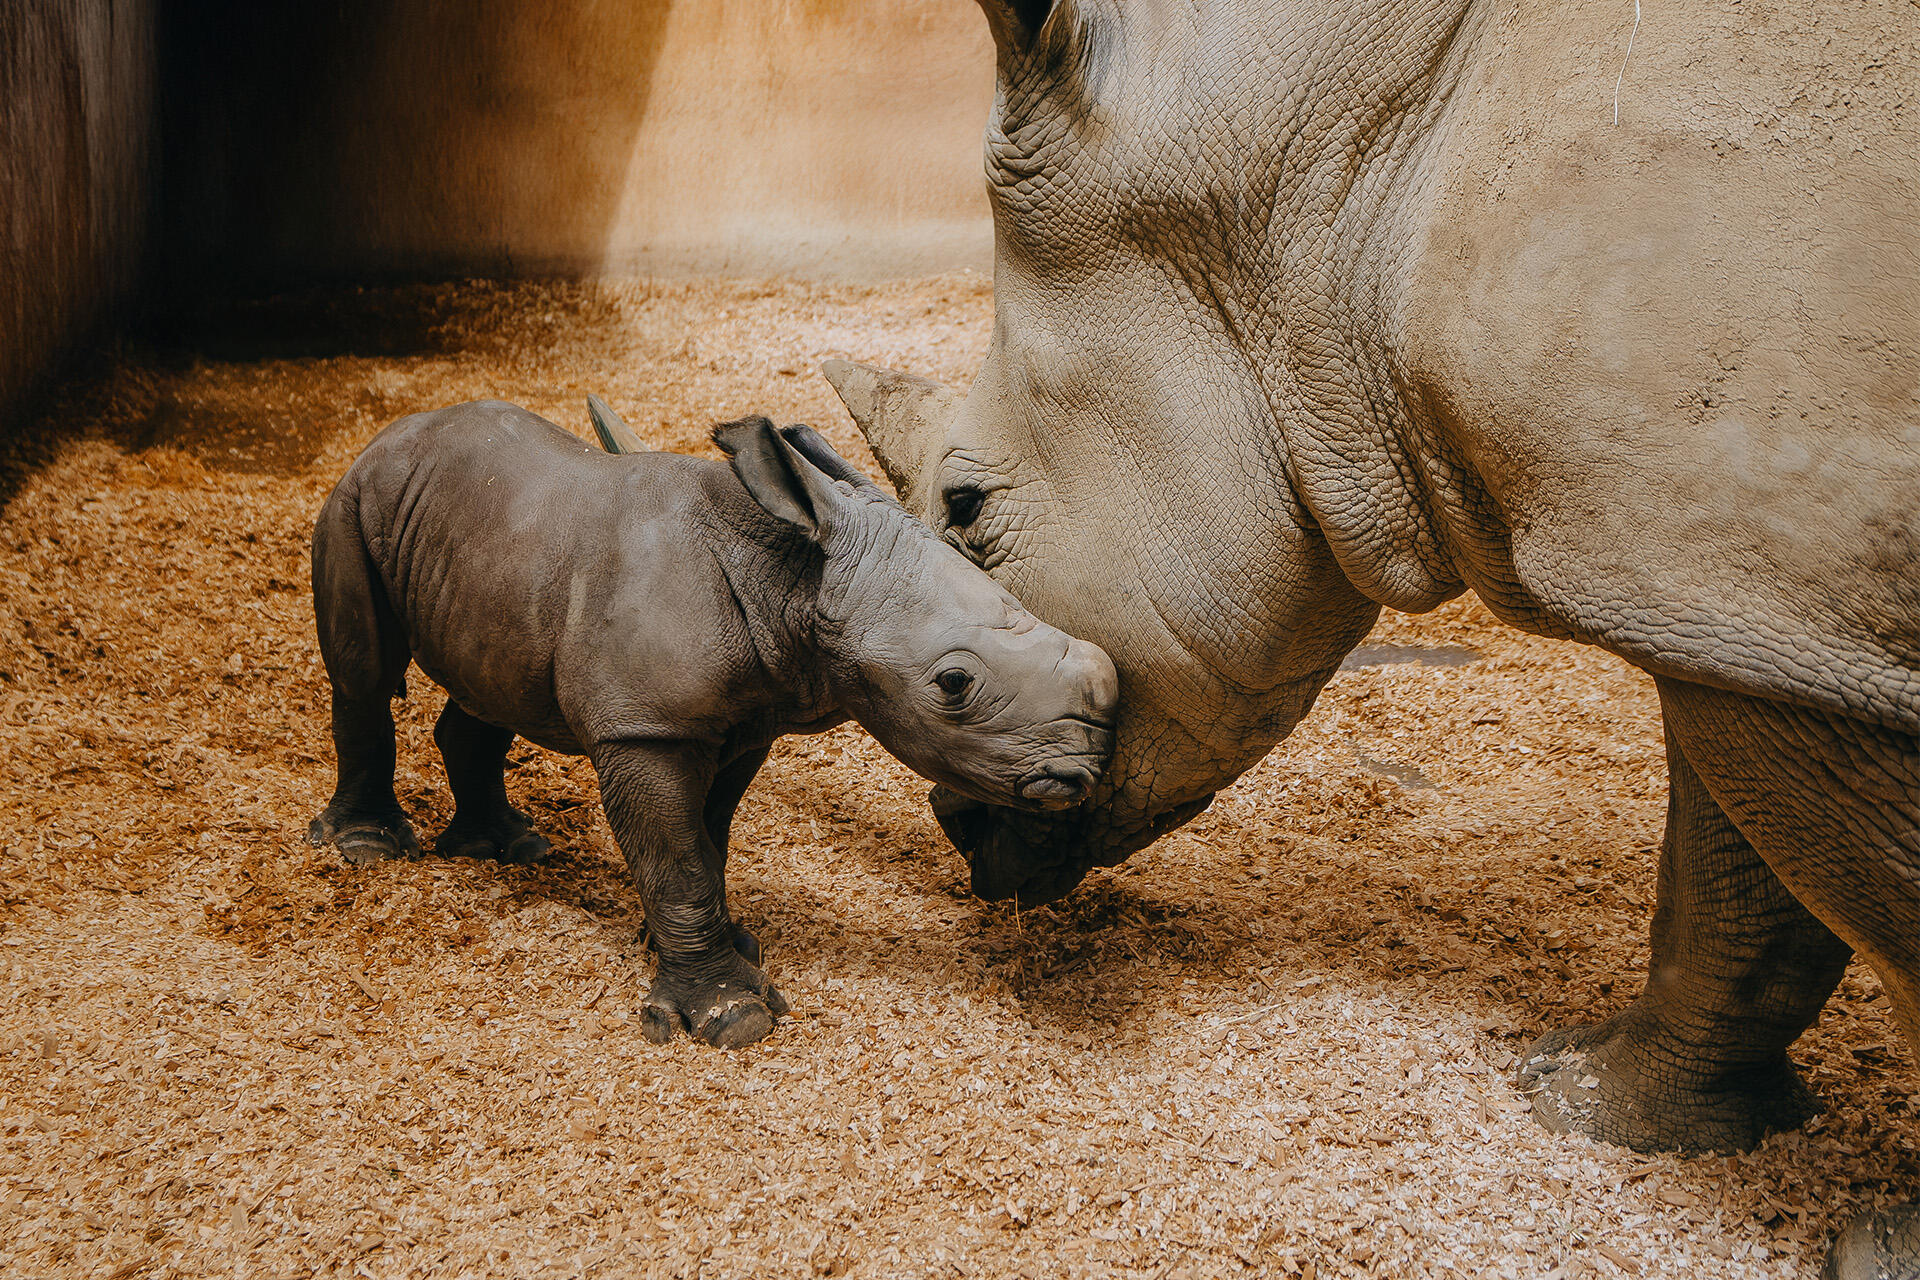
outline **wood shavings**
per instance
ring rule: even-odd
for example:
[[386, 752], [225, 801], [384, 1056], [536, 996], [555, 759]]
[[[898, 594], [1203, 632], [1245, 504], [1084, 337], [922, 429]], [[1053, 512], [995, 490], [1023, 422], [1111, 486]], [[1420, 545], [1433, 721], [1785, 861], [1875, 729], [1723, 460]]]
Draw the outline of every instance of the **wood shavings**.
[[[1481, 660], [1443, 669], [1407, 663], [1341, 672], [1293, 738], [1194, 823], [1052, 907], [1015, 914], [973, 900], [914, 779], [854, 728], [781, 745], [740, 812], [730, 890], [795, 1012], [767, 1042], [735, 1055], [643, 1041], [633, 1017], [650, 975], [637, 902], [603, 825], [586, 764], [519, 747], [508, 788], [556, 846], [540, 869], [422, 860], [351, 869], [301, 838], [332, 785], [325, 699], [305, 581], [310, 518], [355, 451], [391, 417], [463, 399], [503, 394], [586, 435], [585, 393], [603, 394], [652, 446], [703, 450], [707, 425], [752, 410], [817, 424], [849, 456], [866, 457], [823, 380], [775, 373], [839, 354], [962, 382], [985, 350], [992, 298], [975, 277], [864, 289], [725, 283], [445, 286], [330, 299], [423, 316], [413, 355], [316, 354], [256, 360], [130, 356], [110, 380], [74, 388], [55, 412], [82, 428], [0, 511], [0, 1186], [0, 1272], [10, 1275], [665, 1276], [1586, 1276], [1619, 1271], [1708, 1278], [1810, 1274], [1837, 1223], [1918, 1185], [1912, 1075], [1872, 978], [1856, 970], [1795, 1055], [1831, 1109], [1822, 1125], [1733, 1160], [1642, 1156], [1544, 1132], [1504, 1076], [1531, 1035], [1617, 1010], [1640, 984], [1665, 791], [1652, 685], [1602, 653], [1513, 634], [1469, 600], [1379, 625], [1378, 644], [1475, 649]], [[398, 710], [401, 798], [424, 838], [452, 812], [430, 736], [440, 694], [420, 678]], [[1430, 790], [1367, 773], [1354, 751], [1417, 768]]]

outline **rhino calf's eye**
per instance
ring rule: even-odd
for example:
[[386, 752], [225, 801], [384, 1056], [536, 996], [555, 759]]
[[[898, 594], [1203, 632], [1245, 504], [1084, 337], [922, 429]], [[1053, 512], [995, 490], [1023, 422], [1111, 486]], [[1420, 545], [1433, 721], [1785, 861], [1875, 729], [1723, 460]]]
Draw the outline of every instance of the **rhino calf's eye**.
[[963, 528], [973, 523], [979, 514], [986, 495], [983, 490], [968, 487], [948, 490], [945, 495], [949, 525], [956, 528]]
[[956, 697], [965, 692], [973, 681], [973, 675], [961, 669], [955, 668], [944, 671], [936, 678], [936, 682], [942, 691], [951, 697]]

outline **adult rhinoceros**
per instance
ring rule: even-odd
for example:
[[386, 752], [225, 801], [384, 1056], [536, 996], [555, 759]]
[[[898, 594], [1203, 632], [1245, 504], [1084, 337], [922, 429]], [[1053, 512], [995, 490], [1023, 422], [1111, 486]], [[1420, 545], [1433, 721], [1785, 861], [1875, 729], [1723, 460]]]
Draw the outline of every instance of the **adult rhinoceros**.
[[1543, 1119], [1638, 1148], [1735, 1149], [1808, 1115], [1812, 1102], [1785, 1056], [1858, 950], [1884, 979], [1909, 1039], [1920, 1043], [1920, 41], [1908, 4], [1661, 4], [1463, 0], [981, 0], [997, 41], [999, 85], [985, 150], [997, 231], [996, 326], [990, 354], [967, 395], [860, 365], [828, 368], [903, 498], [1046, 619], [1103, 645], [1118, 662], [1126, 698], [1118, 752], [1101, 795], [1067, 820], [935, 800], [983, 895], [1051, 899], [1187, 818], [1289, 732], [1381, 607], [1424, 611], [1470, 588], [1513, 626], [1600, 645], [1654, 674], [1665, 711], [1672, 789], [1648, 989], [1620, 1016], [1544, 1039], [1530, 1058]]

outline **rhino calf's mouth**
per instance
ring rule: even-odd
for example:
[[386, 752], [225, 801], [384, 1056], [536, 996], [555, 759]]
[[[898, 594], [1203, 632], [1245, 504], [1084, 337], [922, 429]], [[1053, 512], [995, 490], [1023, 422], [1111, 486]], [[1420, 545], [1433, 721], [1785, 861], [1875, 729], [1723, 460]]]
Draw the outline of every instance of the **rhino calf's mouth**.
[[1029, 778], [1017, 788], [1020, 796], [1047, 809], [1067, 808], [1079, 803], [1089, 795], [1096, 782], [1095, 776], [1088, 771], [1068, 768], [1055, 768]]

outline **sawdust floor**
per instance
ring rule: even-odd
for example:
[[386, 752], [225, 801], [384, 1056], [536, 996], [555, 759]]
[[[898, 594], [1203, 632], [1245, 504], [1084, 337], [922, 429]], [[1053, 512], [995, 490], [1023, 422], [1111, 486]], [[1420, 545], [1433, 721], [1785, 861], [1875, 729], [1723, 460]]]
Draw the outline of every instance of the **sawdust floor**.
[[[856, 441], [813, 363], [842, 354], [963, 380], [985, 349], [991, 292], [974, 276], [868, 290], [726, 284], [424, 289], [320, 296], [224, 317], [190, 353], [137, 349], [54, 409], [71, 436], [15, 449], [34, 460], [0, 519], [0, 1267], [7, 1276], [1214, 1276], [1782, 1276], [1810, 1274], [1837, 1222], [1916, 1186], [1915, 1078], [1870, 976], [1856, 969], [1796, 1056], [1831, 1112], [1745, 1158], [1651, 1158], [1543, 1132], [1505, 1080], [1519, 1047], [1543, 1029], [1617, 1010], [1639, 987], [1665, 773], [1651, 684], [1602, 653], [1501, 630], [1474, 601], [1384, 622], [1377, 643], [1477, 650], [1466, 665], [1387, 664], [1341, 674], [1291, 741], [1190, 826], [1052, 908], [1021, 913], [976, 902], [923, 805], [924, 787], [853, 727], [780, 746], [743, 807], [732, 886], [795, 1012], [768, 1041], [736, 1054], [645, 1043], [632, 1021], [650, 969], [635, 940], [640, 918], [581, 763], [522, 748], [510, 786], [556, 844], [553, 864], [533, 870], [425, 859], [355, 870], [301, 840], [332, 779], [306, 577], [309, 521], [356, 449], [398, 414], [487, 394], [513, 398], [585, 435], [584, 393], [602, 392], [656, 445], [697, 449], [710, 422], [753, 409], [821, 424], [842, 449]], [[401, 715], [401, 795], [424, 836], [450, 814], [429, 730], [441, 697], [422, 679]]]

